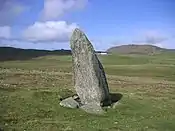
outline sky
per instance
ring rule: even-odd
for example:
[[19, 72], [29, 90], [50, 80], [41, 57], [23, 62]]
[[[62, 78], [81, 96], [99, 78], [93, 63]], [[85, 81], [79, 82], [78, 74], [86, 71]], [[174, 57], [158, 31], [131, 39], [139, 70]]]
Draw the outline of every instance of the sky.
[[111, 47], [116, 46], [130, 44], [150, 44], [165, 48], [175, 49], [175, 0], [105, 0], [0, 0], [0, 46], [7, 46], [28, 49], [44, 49], [49, 50], [66, 49], [70, 49], [69, 41], [74, 29], [78, 28], [84, 32], [92, 43], [96, 50], [105, 50]]

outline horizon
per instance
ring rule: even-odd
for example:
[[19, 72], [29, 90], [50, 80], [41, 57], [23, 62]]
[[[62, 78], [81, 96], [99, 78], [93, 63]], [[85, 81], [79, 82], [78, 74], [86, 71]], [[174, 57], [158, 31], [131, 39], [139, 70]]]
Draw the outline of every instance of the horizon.
[[69, 40], [73, 30], [76, 28], [80, 28], [87, 36], [94, 46], [95, 50], [104, 51], [112, 47], [116, 46], [132, 44], [141, 45], [145, 44], [158, 46], [159, 47], [169, 49], [175, 49], [175, 17], [172, 16], [175, 14], [174, 5], [175, 7], [175, 1], [171, 0], [129, 0], [121, 0], [108, 2], [104, 0], [98, 0], [94, 1], [90, 0], [37, 0], [26, 0], [22, 1], [18, 0], [4, 0], [0, 2], [0, 47], [12, 47], [24, 49], [58, 50], [63, 49], [70, 49], [69, 44]]
[[[156, 47], [167, 50], [175, 50], [175, 49], [173, 49], [163, 48], [155, 45], [147, 44], [141, 44], [143, 45], [135, 44], [125, 44], [121, 45], [115, 46], [109, 48], [105, 50], [94, 50], [97, 52], [108, 52], [106, 51], [112, 48], [117, 48], [115, 47], [120, 48], [122, 46], [149, 46]], [[31, 50], [46, 51], [62, 51], [60, 50], [67, 51], [71, 51], [71, 49], [63, 49], [65, 48], [57, 49], [49, 49], [51, 50], [47, 49], [42, 49], [28, 48], [27, 49], [25, 48], [16, 47], [10, 46], [0, 46], [0, 48], [11, 48], [18, 49], [27, 50]]]

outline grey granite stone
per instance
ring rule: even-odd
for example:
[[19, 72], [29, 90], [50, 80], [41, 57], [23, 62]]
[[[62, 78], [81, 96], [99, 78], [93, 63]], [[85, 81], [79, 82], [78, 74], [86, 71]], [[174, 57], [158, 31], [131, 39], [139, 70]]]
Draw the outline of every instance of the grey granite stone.
[[92, 105], [98, 105], [99, 107], [104, 104], [110, 104], [110, 98], [108, 85], [103, 67], [99, 60], [91, 43], [86, 36], [81, 30], [77, 29], [75, 29], [72, 35], [70, 42], [71, 47], [72, 51], [73, 68], [73, 72], [74, 82], [75, 89], [83, 105], [89, 105], [90, 102], [91, 104]]
[[102, 108], [102, 107], [94, 103], [88, 103], [88, 104], [81, 106], [80, 109], [81, 109], [88, 113], [93, 114], [99, 114], [100, 115], [105, 113], [105, 112]]

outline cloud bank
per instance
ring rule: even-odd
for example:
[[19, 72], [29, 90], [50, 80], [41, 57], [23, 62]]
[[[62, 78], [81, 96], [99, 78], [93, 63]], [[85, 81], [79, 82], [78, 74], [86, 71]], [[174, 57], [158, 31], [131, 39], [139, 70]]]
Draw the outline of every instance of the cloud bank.
[[170, 39], [172, 39], [169, 35], [165, 34], [160, 31], [156, 30], [146, 30], [148, 31], [144, 31], [140, 33], [137, 37], [137, 39], [133, 40], [132, 43], [141, 44], [149, 44], [154, 45], [159, 47], [163, 47], [164, 44], [165, 46], [166, 41]]
[[54, 20], [67, 13], [70, 11], [74, 11], [80, 9], [82, 9], [88, 2], [88, 0], [45, 0], [44, 3], [44, 7], [42, 11], [42, 19], [45, 20]]
[[25, 2], [21, 3], [23, 2], [19, 0], [0, 0], [0, 36], [1, 42], [0, 40], [0, 45], [4, 45], [6, 43], [18, 43], [22, 41], [25, 43], [55, 43], [55, 42], [59, 44], [62, 43], [68, 42], [73, 30], [79, 27], [77, 23], [69, 23], [66, 21], [57, 19], [64, 15], [73, 11], [83, 9], [86, 5], [88, 2], [88, 0], [43, 0], [44, 2], [43, 8], [37, 13], [41, 15], [42, 19], [38, 18], [38, 21], [33, 22], [33, 24], [29, 25], [28, 26], [18, 30], [18, 33], [14, 32], [16, 33], [18, 37], [16, 38], [14, 37], [12, 32], [13, 28], [13, 27], [10, 26], [13, 22], [20, 14], [25, 12], [27, 7], [34, 6], [32, 5], [25, 5]]
[[73, 30], [78, 27], [76, 23], [69, 24], [64, 21], [48, 21], [46, 22], [37, 22], [30, 26], [25, 29], [23, 33], [23, 38], [30, 41], [33, 41], [38, 42], [36, 41], [45, 42], [55, 41], [60, 42], [64, 42], [68, 41], [71, 35]]

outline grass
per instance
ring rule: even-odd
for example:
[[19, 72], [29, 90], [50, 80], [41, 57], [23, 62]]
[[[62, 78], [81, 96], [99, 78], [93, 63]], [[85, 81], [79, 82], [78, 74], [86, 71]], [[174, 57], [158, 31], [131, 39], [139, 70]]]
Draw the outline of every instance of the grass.
[[77, 109], [68, 109], [59, 106], [59, 97], [66, 97], [75, 93], [72, 82], [72, 77], [71, 56], [51, 56], [39, 57], [31, 60], [23, 61], [14, 61], [0, 62], [0, 128], [9, 131], [76, 131], [108, 131], [106, 130], [115, 131], [174, 131], [175, 129], [175, 81], [175, 54], [168, 54], [164, 55], [148, 56], [124, 55], [120, 55], [98, 56], [104, 66], [110, 88], [110, 92], [117, 93], [121, 93], [123, 96], [116, 108], [117, 109], [108, 109], [106, 115], [99, 116], [88, 114], [81, 110]]

